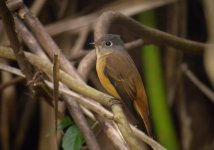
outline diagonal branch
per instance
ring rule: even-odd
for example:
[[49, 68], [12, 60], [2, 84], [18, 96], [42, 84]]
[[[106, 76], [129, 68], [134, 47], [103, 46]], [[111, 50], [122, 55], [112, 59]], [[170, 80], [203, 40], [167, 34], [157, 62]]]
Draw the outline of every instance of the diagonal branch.
[[[155, 44], [160, 45], [171, 46], [179, 49], [185, 52], [199, 53], [200, 54], [202, 53], [206, 46], [207, 45], [199, 42], [192, 41], [177, 37], [173, 35], [145, 26], [128, 17], [125, 16], [120, 13], [111, 11], [109, 11], [104, 13], [98, 18], [95, 28], [95, 40], [99, 39], [99, 38], [108, 33], [113, 33], [121, 35], [122, 38], [126, 41], [134, 40], [135, 39], [142, 38], [145, 43], [150, 44]], [[132, 39], [128, 38], [130, 37], [134, 37]], [[119, 29], [121, 30], [116, 30]]]
[[4, 1], [2, 0], [0, 2], [0, 8], [1, 12], [0, 12], [2, 17], [3, 23], [7, 33], [8, 37], [10, 41], [10, 43], [15, 55], [20, 68], [25, 75], [28, 80], [28, 81], [32, 79], [33, 78], [33, 74], [32, 69], [29, 64], [29, 63], [26, 58], [19, 42], [17, 35], [15, 31], [15, 26], [12, 14], [11, 13], [7, 7]]

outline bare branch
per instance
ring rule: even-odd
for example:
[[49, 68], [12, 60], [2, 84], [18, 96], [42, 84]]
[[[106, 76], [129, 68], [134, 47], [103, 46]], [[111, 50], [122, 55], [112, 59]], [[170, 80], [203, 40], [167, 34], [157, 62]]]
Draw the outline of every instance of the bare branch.
[[[134, 20], [119, 13], [111, 11], [102, 14], [98, 19], [95, 29], [95, 40], [99, 39], [99, 38], [108, 33], [113, 33], [121, 35], [122, 39], [123, 39], [127, 40], [127, 34], [130, 37], [138, 38], [142, 38], [145, 43], [150, 44], [155, 44], [160, 45], [171, 46], [179, 49], [185, 52], [199, 53], [200, 54], [202, 53], [206, 46], [206, 44], [201, 43], [193, 41], [183, 39], [167, 33], [148, 27], [145, 26], [139, 23]], [[119, 34], [117, 30], [114, 30], [118, 28], [120, 28], [120, 32]], [[134, 40], [135, 39], [128, 39], [129, 40], [127, 41]]]
[[214, 101], [214, 92], [201, 82], [189, 69], [187, 65], [188, 64], [182, 64], [181, 68], [183, 72], [186, 76], [188, 78], [189, 78], [192, 83], [194, 83], [197, 88], [201, 90], [201, 92], [203, 92], [213, 103]]

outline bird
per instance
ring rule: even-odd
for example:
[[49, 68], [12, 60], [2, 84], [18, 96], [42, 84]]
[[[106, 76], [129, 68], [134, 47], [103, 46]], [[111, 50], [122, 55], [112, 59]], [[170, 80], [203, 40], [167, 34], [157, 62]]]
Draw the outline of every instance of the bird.
[[124, 44], [119, 35], [113, 34], [107, 34], [94, 42], [97, 57], [96, 64], [96, 70], [101, 84], [107, 92], [118, 100], [123, 102], [128, 113], [127, 113], [131, 119], [127, 120], [134, 120], [137, 122], [142, 122], [145, 129], [148, 135], [152, 137], [152, 131], [151, 131], [149, 107], [146, 94], [142, 80], [140, 74], [137, 69], [134, 62], [129, 54], [126, 50]]

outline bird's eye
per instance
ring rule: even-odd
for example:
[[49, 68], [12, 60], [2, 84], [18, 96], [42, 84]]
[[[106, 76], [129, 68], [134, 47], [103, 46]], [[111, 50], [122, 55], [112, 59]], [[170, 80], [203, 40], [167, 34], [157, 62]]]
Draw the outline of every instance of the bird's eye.
[[110, 41], [105, 42], [105, 45], [108, 46], [108, 47], [113, 45], [114, 44]]

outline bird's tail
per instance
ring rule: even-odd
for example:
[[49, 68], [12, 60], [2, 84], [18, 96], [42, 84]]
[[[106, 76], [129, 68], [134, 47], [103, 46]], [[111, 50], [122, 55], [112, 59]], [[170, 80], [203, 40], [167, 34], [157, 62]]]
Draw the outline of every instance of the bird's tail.
[[137, 96], [136, 100], [134, 102], [134, 106], [137, 112], [142, 119], [147, 132], [150, 137], [152, 137], [152, 132], [150, 122], [149, 108], [147, 100], [147, 98], [144, 88], [140, 90], [138, 89], [139, 90]]

